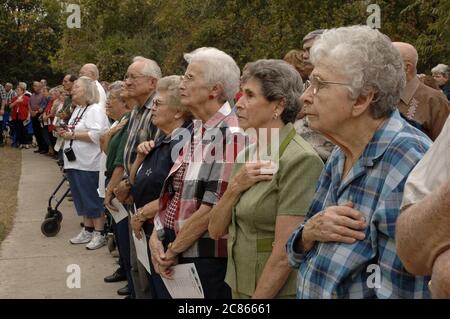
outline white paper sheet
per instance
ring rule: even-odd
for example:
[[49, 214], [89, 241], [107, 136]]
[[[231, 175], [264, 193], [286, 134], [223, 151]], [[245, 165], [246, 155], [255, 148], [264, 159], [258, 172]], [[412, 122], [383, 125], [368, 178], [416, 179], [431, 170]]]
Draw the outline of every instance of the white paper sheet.
[[194, 263], [187, 264], [182, 264], [174, 266], [174, 272], [172, 280], [161, 277], [164, 281], [165, 285], [173, 299], [196, 298], [204, 299], [204, 295], [202, 285]]
[[118, 198], [113, 198], [111, 202], [112, 205], [118, 210], [117, 212], [110, 210], [109, 211], [113, 217], [115, 222], [118, 223], [123, 220], [123, 219], [128, 217], [128, 213], [124, 206], [116, 199]]
[[136, 254], [137, 258], [145, 268], [148, 272], [150, 274], [151, 274], [149, 258], [147, 250], [147, 245], [148, 245], [144, 231], [141, 228], [141, 240], [137, 239], [133, 231], [132, 233], [134, 242], [136, 250]]

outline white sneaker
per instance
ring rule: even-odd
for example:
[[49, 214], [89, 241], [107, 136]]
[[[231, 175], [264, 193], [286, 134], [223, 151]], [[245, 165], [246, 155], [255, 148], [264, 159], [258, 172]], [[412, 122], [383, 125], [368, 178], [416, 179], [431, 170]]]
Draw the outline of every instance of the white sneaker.
[[70, 243], [75, 244], [82, 244], [89, 243], [91, 240], [93, 235], [92, 234], [92, 233], [87, 231], [83, 228], [79, 234], [75, 237], [71, 239], [70, 238]]
[[86, 245], [86, 249], [90, 250], [94, 250], [106, 245], [106, 238], [100, 232], [94, 231], [93, 234], [93, 236], [90, 242]]

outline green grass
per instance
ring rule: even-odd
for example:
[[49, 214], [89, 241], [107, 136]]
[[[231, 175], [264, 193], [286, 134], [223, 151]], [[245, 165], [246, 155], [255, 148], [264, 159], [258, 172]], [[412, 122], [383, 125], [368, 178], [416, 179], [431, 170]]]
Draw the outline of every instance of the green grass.
[[17, 149], [6, 146], [0, 148], [0, 243], [5, 239], [12, 227], [17, 206], [17, 194], [21, 171], [21, 151]]

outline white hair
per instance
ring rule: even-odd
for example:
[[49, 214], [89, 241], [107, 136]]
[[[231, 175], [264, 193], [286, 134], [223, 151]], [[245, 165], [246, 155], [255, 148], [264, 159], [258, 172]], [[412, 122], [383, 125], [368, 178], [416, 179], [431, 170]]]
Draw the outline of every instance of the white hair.
[[240, 79], [240, 70], [233, 58], [224, 52], [212, 47], [201, 47], [189, 53], [184, 53], [184, 59], [189, 63], [196, 62], [200, 62], [204, 63], [205, 69], [205, 80], [209, 85], [213, 85], [219, 82], [223, 85], [223, 96], [219, 97], [227, 101], [232, 101], [235, 95], [239, 91]]
[[162, 73], [160, 68], [158, 64], [153, 60], [141, 56], [137, 56], [132, 59], [133, 63], [136, 62], [142, 62], [144, 65], [142, 72], [143, 75], [152, 77], [158, 80], [162, 77]]
[[392, 44], [391, 40], [384, 34], [367, 26], [351, 26], [327, 30], [316, 40], [310, 52], [312, 64], [316, 65], [321, 59], [326, 58], [330, 59], [337, 72], [348, 78], [350, 83], [352, 97], [367, 96], [370, 92], [374, 92], [374, 99], [371, 105], [371, 114], [376, 119], [388, 116], [396, 109], [400, 99], [400, 93], [406, 83], [406, 76], [403, 67], [403, 62], [399, 52]]
[[432, 74], [439, 73], [447, 77], [449, 77], [450, 75], [450, 70], [448, 65], [443, 64], [439, 64], [436, 66], [431, 70]]
[[76, 80], [83, 84], [83, 86], [85, 90], [85, 96], [87, 104], [88, 105], [99, 103], [99, 92], [94, 80], [86, 76], [81, 77]]

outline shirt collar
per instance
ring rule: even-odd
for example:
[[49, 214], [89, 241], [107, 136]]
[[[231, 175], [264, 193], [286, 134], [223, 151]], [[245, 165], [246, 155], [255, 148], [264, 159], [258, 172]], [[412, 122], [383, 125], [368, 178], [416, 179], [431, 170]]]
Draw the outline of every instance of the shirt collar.
[[227, 102], [225, 102], [222, 106], [217, 112], [217, 113], [212, 116], [203, 126], [205, 129], [209, 129], [218, 126], [225, 118], [231, 114], [232, 110], [231, 105]]
[[421, 82], [420, 81], [417, 77], [414, 77], [413, 79], [407, 82], [405, 87], [402, 91], [400, 97], [403, 102], [407, 105], [409, 105], [409, 103], [414, 95]]
[[397, 134], [401, 131], [404, 126], [404, 122], [399, 113], [397, 109], [392, 114], [375, 133], [371, 140], [367, 145], [361, 157], [360, 161], [362, 165], [367, 166], [373, 166], [375, 161], [382, 156], [390, 144]]

